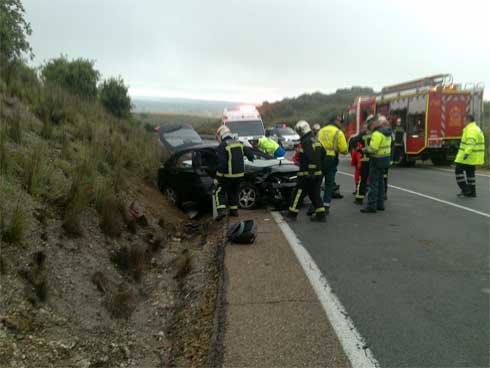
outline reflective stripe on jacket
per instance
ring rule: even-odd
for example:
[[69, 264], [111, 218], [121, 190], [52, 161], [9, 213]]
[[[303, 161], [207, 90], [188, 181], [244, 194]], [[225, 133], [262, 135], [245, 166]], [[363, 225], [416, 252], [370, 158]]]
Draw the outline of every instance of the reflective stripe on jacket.
[[299, 150], [299, 169], [298, 176], [318, 176], [322, 175], [322, 164], [325, 156], [325, 152], [322, 145], [316, 139], [311, 132], [310, 132], [301, 138], [301, 147]]
[[344, 133], [336, 126], [332, 124], [329, 124], [324, 127], [318, 132], [318, 139], [319, 141], [325, 149], [327, 156], [335, 156], [338, 152], [343, 154], [347, 153], [348, 148]]
[[276, 150], [279, 146], [279, 144], [271, 138], [267, 137], [260, 137], [258, 140], [258, 148], [264, 152], [273, 155]]
[[220, 143], [217, 149], [218, 163], [216, 176], [220, 177], [231, 178], [238, 178], [244, 176], [244, 152], [243, 145], [239, 142], [235, 140], [231, 139], [226, 139]]
[[[472, 165], [482, 165], [484, 162], [484, 156], [485, 146], [484, 137], [483, 133], [476, 123], [477, 122], [470, 122], [464, 127], [461, 141], [457, 155], [455, 161], [457, 163]], [[465, 155], [468, 155], [465, 161], [464, 157]]]
[[[364, 132], [362, 136], [362, 147], [369, 147], [371, 139], [371, 134], [367, 132]], [[363, 162], [369, 161], [369, 155], [366, 153], [365, 152], [362, 156], [362, 157], [361, 161], [365, 161]]]

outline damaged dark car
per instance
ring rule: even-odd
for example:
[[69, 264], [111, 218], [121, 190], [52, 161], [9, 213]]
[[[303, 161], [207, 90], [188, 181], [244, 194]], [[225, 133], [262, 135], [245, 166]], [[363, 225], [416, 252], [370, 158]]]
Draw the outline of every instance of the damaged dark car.
[[[217, 143], [211, 143], [183, 147], [179, 149], [161, 166], [158, 176], [159, 189], [176, 205], [182, 208], [191, 203], [206, 208], [211, 208], [211, 200], [213, 188], [213, 183], [217, 162]], [[298, 168], [291, 161], [274, 159], [270, 156], [259, 151], [254, 151], [255, 159], [252, 163], [245, 159], [245, 175], [241, 183], [239, 194], [239, 206], [243, 209], [250, 209], [267, 204], [279, 209], [287, 206], [293, 189], [296, 185]]]

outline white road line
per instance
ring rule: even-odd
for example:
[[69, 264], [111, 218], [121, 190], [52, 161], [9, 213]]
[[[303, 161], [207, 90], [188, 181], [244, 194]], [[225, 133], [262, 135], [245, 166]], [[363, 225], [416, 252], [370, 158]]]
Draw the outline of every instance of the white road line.
[[[422, 168], [428, 170], [437, 171], [446, 172], [454, 174], [454, 170], [446, 169], [442, 168], [428, 167], [424, 167]], [[475, 174], [476, 176], [490, 178], [490, 175], [480, 173], [476, 172]]]
[[353, 322], [349, 317], [345, 309], [333, 292], [326, 279], [308, 252], [303, 246], [293, 231], [285, 221], [279, 212], [272, 212], [272, 216], [280, 228], [296, 256], [311, 284], [325, 312], [327, 317], [335, 331], [344, 350], [353, 368], [364, 368], [379, 367], [379, 364], [361, 336], [356, 329]]
[[[468, 211], [485, 217], [490, 218], [490, 214], [476, 210], [444, 200], [431, 196], [421, 193], [404, 188], [396, 186], [390, 184], [388, 185], [391, 189], [392, 188], [412, 194], [425, 198], [430, 199], [434, 201], [448, 205]], [[353, 174], [352, 174], [345, 172], [339, 170], [338, 173], [352, 177], [353, 177]]]

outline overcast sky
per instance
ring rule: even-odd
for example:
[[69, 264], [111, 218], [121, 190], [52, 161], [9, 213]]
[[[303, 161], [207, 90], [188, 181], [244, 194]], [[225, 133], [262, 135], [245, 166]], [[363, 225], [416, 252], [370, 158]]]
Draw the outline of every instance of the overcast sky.
[[406, 1], [384, 0], [92, 0], [23, 0], [27, 18], [33, 29], [31, 41], [36, 57], [33, 63], [38, 64], [64, 53], [70, 58], [82, 57], [93, 59], [104, 77], [121, 75], [129, 86], [131, 96], [168, 96], [258, 102], [318, 91], [327, 93], [354, 85], [371, 86], [377, 89], [387, 85], [442, 72], [452, 73], [456, 82], [484, 82], [490, 89], [490, 0], [412, 0]]

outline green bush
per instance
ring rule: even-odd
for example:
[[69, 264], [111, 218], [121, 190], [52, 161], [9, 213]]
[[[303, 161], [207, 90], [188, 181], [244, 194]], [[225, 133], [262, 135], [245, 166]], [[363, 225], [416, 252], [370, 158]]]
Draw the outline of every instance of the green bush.
[[0, 214], [0, 219], [1, 239], [8, 243], [19, 243], [22, 239], [25, 233], [26, 229], [26, 215], [22, 209], [18, 204], [14, 210], [8, 223], [6, 221], [4, 218], [4, 213]]
[[130, 116], [131, 106], [131, 102], [130, 98], [128, 94], [128, 88], [121, 77], [117, 78], [110, 78], [104, 81], [99, 88], [99, 98], [103, 106], [111, 113], [117, 117], [121, 118]]
[[95, 99], [97, 95], [97, 84], [101, 74], [94, 67], [94, 62], [86, 59], [80, 58], [69, 61], [63, 54], [59, 57], [51, 60], [41, 67], [41, 76], [45, 82], [57, 85], [76, 95], [91, 99]]

